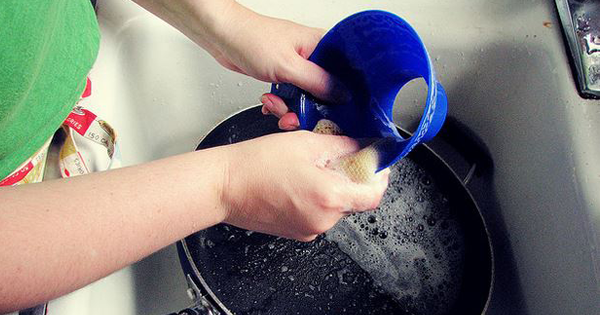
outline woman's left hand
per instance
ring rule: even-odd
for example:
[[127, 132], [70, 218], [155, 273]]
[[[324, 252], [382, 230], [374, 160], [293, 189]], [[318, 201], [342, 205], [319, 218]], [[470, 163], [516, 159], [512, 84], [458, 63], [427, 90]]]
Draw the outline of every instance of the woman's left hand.
[[[139, 4], [175, 27], [208, 52], [222, 65], [231, 70], [248, 75], [262, 81], [274, 83], [290, 83], [310, 93], [318, 98], [335, 103], [344, 99], [347, 94], [341, 84], [326, 71], [314, 63], [307, 60], [324, 34], [325, 30], [305, 26], [286, 20], [268, 17], [257, 13], [231, 0], [160, 0], [156, 1], [142, 0], [134, 0]], [[280, 118], [280, 128], [288, 130], [295, 129], [299, 126], [296, 114], [289, 112], [284, 102], [275, 95], [267, 94], [261, 97], [264, 113], [271, 113]]]
[[[228, 10], [222, 26], [215, 29], [216, 39], [207, 49], [217, 61], [227, 68], [253, 77], [262, 81], [277, 83], [290, 83], [297, 86], [310, 93], [318, 98], [335, 102], [343, 97], [344, 90], [340, 84], [322, 68], [307, 59], [312, 53], [325, 32], [321, 29], [304, 26], [290, 21], [263, 16], [235, 3], [230, 6]], [[271, 113], [280, 118], [279, 125], [281, 129], [290, 130], [298, 128], [299, 123], [296, 114], [289, 111], [285, 103], [278, 97], [272, 94], [265, 94], [260, 98], [263, 105], [263, 114]]]

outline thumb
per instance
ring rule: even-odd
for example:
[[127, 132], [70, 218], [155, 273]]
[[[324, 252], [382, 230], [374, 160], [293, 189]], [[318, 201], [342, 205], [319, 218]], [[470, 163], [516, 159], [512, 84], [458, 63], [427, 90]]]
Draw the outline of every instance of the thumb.
[[299, 56], [296, 66], [292, 68], [290, 73], [289, 82], [312, 94], [314, 96], [320, 99], [334, 103], [344, 103], [350, 100], [350, 93], [342, 83], [322, 68], [316, 64]]

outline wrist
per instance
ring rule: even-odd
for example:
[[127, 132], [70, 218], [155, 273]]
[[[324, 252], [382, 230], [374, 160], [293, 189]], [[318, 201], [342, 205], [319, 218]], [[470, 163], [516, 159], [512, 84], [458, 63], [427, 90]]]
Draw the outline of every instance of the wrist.
[[246, 197], [250, 194], [251, 186], [247, 185], [249, 177], [246, 171], [249, 161], [247, 158], [248, 154], [238, 145], [235, 144], [221, 147], [222, 156], [220, 160], [222, 167], [220, 171], [219, 184], [219, 207], [222, 218], [221, 223], [227, 223], [231, 224], [235, 217], [239, 216], [239, 212], [247, 205]]
[[221, 153], [222, 152], [219, 165], [220, 165], [218, 180], [216, 180], [216, 193], [218, 202], [216, 204], [218, 208], [218, 212], [220, 213], [220, 223], [225, 222], [231, 215], [232, 209], [233, 209], [231, 200], [232, 189], [231, 185], [232, 181], [232, 167], [233, 169], [232, 157], [234, 153], [234, 147], [230, 146], [222, 147]]
[[179, 197], [170, 199], [180, 201], [176, 206], [172, 203], [166, 206], [181, 208], [185, 217], [189, 218], [188, 225], [189, 230], [185, 229], [188, 234], [224, 222], [230, 213], [227, 204], [227, 189], [230, 176], [230, 146], [200, 150], [171, 158], [176, 160], [170, 168], [170, 176], [177, 176], [182, 182], [175, 190]]
[[[214, 214], [214, 224], [223, 223], [230, 215], [232, 207], [230, 205], [232, 173], [233, 161], [232, 157], [234, 153], [232, 146], [223, 146], [196, 152], [201, 156], [205, 154], [210, 155], [211, 163], [205, 164], [213, 169], [209, 173], [210, 178], [204, 179], [210, 182], [210, 187], [211, 191], [205, 195], [210, 198], [209, 207], [213, 207], [210, 212]], [[199, 158], [203, 160], [204, 156]]]

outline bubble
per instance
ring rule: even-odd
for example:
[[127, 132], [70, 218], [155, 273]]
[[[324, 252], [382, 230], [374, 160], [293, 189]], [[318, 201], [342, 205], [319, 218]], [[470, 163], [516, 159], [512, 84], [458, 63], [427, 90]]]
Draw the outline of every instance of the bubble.
[[369, 223], [373, 223], [377, 222], [377, 218], [373, 215], [370, 215], [367, 220]]

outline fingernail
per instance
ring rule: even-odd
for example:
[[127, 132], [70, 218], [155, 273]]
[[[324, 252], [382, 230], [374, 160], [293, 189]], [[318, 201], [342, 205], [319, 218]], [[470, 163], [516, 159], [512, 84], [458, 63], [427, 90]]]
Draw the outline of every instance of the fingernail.
[[263, 95], [260, 100], [263, 104], [261, 111], [264, 115], [270, 114], [272, 112], [273, 104], [272, 102], [267, 96]]
[[298, 118], [295, 118], [293, 122], [292, 121], [292, 125], [294, 128], [298, 128], [300, 126]]

